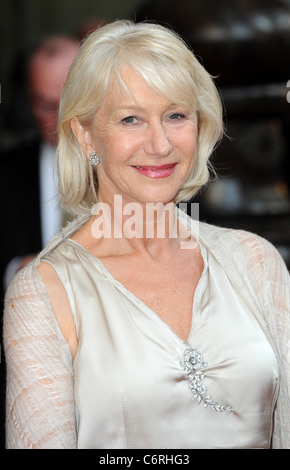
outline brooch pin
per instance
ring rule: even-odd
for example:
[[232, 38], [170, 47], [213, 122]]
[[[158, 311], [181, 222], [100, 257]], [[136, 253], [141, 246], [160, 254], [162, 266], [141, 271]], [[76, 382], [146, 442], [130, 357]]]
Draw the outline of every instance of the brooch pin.
[[189, 382], [189, 388], [192, 392], [193, 396], [192, 400], [197, 399], [197, 404], [203, 403], [204, 408], [210, 407], [213, 410], [219, 412], [234, 412], [234, 410], [231, 406], [227, 405], [220, 405], [212, 399], [212, 398], [207, 392], [207, 387], [203, 383], [204, 375], [203, 370], [208, 364], [204, 360], [201, 354], [197, 349], [187, 348], [184, 353], [184, 359], [181, 364], [184, 370], [187, 374], [187, 378]]

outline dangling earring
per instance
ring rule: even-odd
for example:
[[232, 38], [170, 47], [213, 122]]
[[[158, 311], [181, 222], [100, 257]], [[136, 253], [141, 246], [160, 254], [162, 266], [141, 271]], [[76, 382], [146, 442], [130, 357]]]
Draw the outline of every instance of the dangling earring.
[[92, 166], [96, 166], [100, 163], [100, 159], [95, 151], [90, 154], [89, 160]]

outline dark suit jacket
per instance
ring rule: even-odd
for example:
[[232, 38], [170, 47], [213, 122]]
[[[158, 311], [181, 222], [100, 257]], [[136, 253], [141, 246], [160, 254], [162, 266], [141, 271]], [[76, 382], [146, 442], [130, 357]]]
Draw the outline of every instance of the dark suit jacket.
[[39, 173], [39, 157], [40, 145], [38, 141], [35, 143], [27, 144], [22, 147], [0, 154], [0, 204], [2, 227], [0, 238], [0, 269], [1, 281], [3, 278], [3, 274], [8, 262], [16, 256], [20, 256], [38, 252], [41, 248], [40, 204]]
[[[1, 152], [0, 157], [0, 199], [1, 221], [0, 246], [0, 275], [1, 285], [0, 289], [1, 303], [1, 309], [3, 312], [3, 301], [5, 293], [3, 283], [3, 276], [8, 262], [13, 258], [17, 256], [23, 256], [39, 252], [41, 248], [40, 201], [39, 168], [39, 162], [40, 142], [28, 143], [22, 146], [5, 152]], [[5, 368], [3, 348], [1, 340], [0, 389], [0, 447], [4, 447], [4, 425], [5, 381]]]

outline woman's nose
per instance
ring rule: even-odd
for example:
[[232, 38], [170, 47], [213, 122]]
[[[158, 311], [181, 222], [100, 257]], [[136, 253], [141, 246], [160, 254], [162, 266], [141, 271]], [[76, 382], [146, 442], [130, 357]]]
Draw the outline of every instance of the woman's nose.
[[171, 143], [162, 124], [163, 123], [156, 123], [149, 126], [147, 130], [147, 134], [146, 138], [145, 147], [146, 153], [147, 153], [160, 158], [168, 156], [171, 152], [173, 148]]

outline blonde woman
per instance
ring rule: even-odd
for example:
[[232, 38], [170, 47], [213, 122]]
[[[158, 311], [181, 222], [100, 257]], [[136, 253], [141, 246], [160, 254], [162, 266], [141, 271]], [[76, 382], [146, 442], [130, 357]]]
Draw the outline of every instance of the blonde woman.
[[58, 158], [59, 192], [62, 204], [79, 218], [51, 240], [43, 252], [12, 281], [6, 296], [4, 331], [7, 366], [7, 448], [184, 448], [290, 448], [289, 365], [287, 347], [289, 335], [289, 274], [277, 251], [266, 241], [252, 234], [200, 224], [176, 209], [176, 203], [190, 199], [209, 179], [209, 157], [223, 133], [221, 102], [212, 79], [185, 44], [173, 31], [155, 24], [116, 21], [92, 33], [83, 44], [73, 64], [63, 92], [60, 109]]

